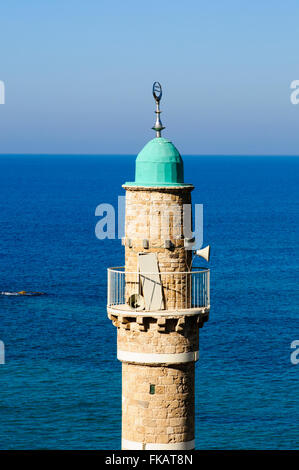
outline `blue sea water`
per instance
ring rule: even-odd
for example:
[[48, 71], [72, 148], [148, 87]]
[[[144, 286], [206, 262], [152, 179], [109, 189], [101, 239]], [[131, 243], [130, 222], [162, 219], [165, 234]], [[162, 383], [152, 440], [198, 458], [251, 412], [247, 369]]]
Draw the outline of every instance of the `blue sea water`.
[[[0, 297], [0, 339], [5, 343], [6, 363], [0, 366], [0, 449], [116, 449], [120, 447], [121, 421], [121, 367], [116, 358], [116, 332], [106, 315], [106, 267], [124, 264], [123, 249], [119, 240], [98, 240], [95, 236], [95, 207], [102, 202], [117, 205], [117, 195], [125, 194], [120, 185], [133, 178], [134, 156], [20, 156], [0, 156], [0, 291], [46, 291], [49, 295], [41, 297]], [[199, 157], [184, 157], [186, 182], [194, 182], [193, 203], [204, 203], [204, 243], [212, 246], [211, 267], [211, 313], [209, 321], [200, 332], [201, 355], [196, 374], [196, 445], [198, 449], [298, 449], [299, 406], [298, 401], [299, 367], [290, 363], [291, 342], [299, 339], [298, 316], [298, 262], [299, 242], [298, 209], [299, 158], [285, 157]]]

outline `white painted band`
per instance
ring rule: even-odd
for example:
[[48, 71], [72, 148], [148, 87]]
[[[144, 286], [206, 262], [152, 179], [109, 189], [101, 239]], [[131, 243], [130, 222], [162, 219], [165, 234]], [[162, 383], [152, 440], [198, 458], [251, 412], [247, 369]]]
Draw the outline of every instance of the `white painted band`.
[[195, 440], [182, 442], [165, 444], [155, 443], [146, 443], [138, 442], [122, 439], [122, 449], [129, 450], [193, 450], [195, 447]]
[[127, 351], [117, 350], [117, 357], [120, 361], [129, 362], [149, 364], [166, 363], [183, 363], [195, 361], [199, 360], [199, 351], [181, 353], [173, 354], [167, 354], [145, 353], [140, 353]]

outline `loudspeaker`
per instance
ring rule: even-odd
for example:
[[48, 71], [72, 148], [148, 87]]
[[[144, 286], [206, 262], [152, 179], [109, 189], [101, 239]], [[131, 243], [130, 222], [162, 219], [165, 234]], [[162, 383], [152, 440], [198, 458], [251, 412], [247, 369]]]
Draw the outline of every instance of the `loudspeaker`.
[[139, 294], [135, 293], [137, 294], [132, 294], [129, 298], [128, 303], [130, 307], [138, 311], [144, 310], [145, 306], [144, 297]]
[[198, 256], [202, 257], [207, 261], [209, 261], [210, 257], [210, 247], [209, 245], [202, 249], [196, 250], [195, 254]]

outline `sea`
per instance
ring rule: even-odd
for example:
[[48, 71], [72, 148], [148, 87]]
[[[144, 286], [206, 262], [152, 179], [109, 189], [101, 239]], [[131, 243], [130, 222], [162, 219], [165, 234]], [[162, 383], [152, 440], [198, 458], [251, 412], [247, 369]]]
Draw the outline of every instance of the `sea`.
[[[135, 155], [1, 155], [0, 160], [0, 292], [41, 291], [48, 295], [38, 297], [0, 295], [0, 338], [5, 348], [5, 364], [0, 364], [0, 449], [119, 449], [121, 434], [121, 366], [116, 357], [116, 331], [106, 315], [107, 267], [124, 265], [124, 251], [120, 238], [99, 240], [94, 233], [99, 218], [95, 214], [96, 207], [104, 202], [117, 208], [118, 196], [125, 194], [121, 184], [134, 180]], [[211, 304], [210, 319], [200, 331], [200, 359], [196, 367], [196, 449], [299, 449], [298, 418], [299, 367], [294, 348], [299, 338], [299, 311], [298, 272], [299, 234], [298, 212], [299, 158], [284, 156], [184, 156], [185, 181], [194, 184], [193, 203], [203, 204], [204, 220], [204, 245], [211, 244]]]

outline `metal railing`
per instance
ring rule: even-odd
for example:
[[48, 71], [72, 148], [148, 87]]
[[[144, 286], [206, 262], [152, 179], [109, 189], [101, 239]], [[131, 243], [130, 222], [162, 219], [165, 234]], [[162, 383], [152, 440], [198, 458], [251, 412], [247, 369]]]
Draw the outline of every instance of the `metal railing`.
[[200, 269], [196, 268], [188, 272], [172, 272], [146, 273], [130, 272], [126, 271], [124, 267], [115, 267], [113, 268], [108, 268], [108, 307], [118, 306], [124, 310], [133, 309], [148, 311], [157, 310], [179, 310], [206, 307], [210, 307], [210, 270], [204, 268]]

